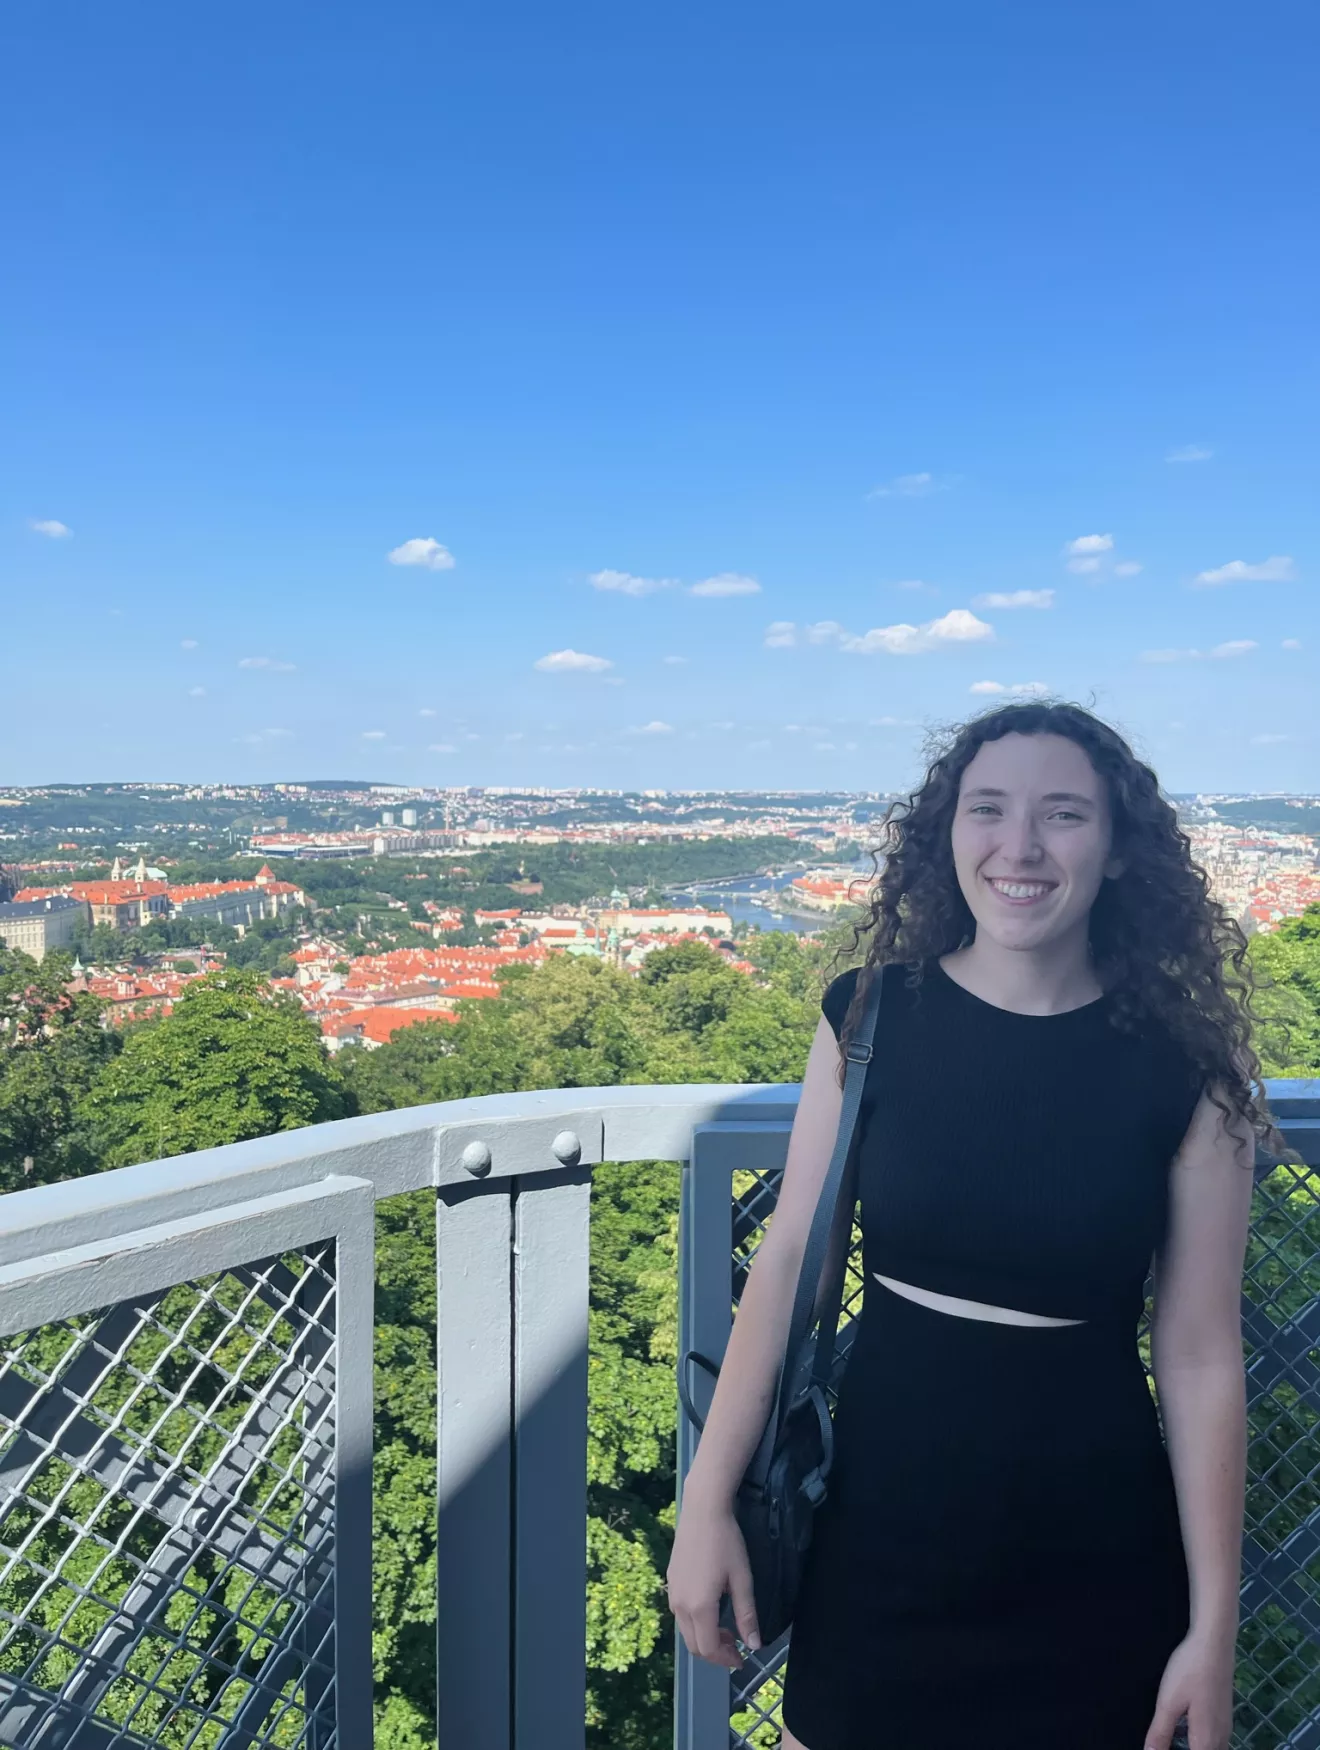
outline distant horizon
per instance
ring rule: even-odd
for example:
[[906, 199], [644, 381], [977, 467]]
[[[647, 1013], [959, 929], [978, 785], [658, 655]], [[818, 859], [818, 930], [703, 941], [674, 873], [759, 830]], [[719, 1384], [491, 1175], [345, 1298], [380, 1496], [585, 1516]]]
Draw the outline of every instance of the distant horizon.
[[[509, 782], [453, 783], [442, 785], [436, 783], [354, 778], [341, 780], [283, 777], [268, 779], [186, 779], [140, 778], [53, 780], [23, 783], [0, 782], [0, 792], [132, 788], [274, 789], [281, 787], [323, 790], [467, 793], [504, 792], [514, 794], [544, 792], [569, 795], [583, 793], [624, 796], [667, 795], [712, 796], [823, 796], [874, 797], [907, 794], [904, 788], [825, 786], [729, 785], [700, 787], [682, 785], [614, 786], [587, 783], [552, 785]], [[1164, 789], [1163, 793], [1172, 800], [1194, 800], [1199, 797], [1320, 801], [1320, 787], [1308, 790], [1282, 790], [1221, 786], [1203, 786], [1185, 790]]]

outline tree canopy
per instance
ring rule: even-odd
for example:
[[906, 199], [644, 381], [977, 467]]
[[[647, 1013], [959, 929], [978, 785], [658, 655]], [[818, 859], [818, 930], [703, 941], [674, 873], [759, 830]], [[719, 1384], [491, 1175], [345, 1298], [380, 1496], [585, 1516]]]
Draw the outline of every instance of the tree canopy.
[[80, 1104], [101, 1166], [118, 1166], [252, 1138], [346, 1116], [352, 1109], [337, 1068], [327, 1059], [317, 1025], [290, 994], [272, 990], [262, 973], [225, 968], [187, 986], [168, 1018], [134, 1027]]
[[99, 1164], [80, 1118], [80, 1103], [118, 1050], [121, 1039], [104, 1028], [102, 1004], [94, 997], [66, 989], [72, 963], [67, 955], [49, 954], [40, 964], [25, 954], [0, 946], [0, 1190], [7, 1191], [84, 1172]]

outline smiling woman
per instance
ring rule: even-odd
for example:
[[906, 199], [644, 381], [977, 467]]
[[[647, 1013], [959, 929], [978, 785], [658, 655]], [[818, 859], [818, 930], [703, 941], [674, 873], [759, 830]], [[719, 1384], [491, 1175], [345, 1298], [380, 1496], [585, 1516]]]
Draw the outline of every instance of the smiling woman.
[[[856, 1161], [866, 1296], [834, 1412], [834, 1458], [796, 1602], [783, 1702], [784, 1750], [870, 1750], [881, 1722], [887, 1750], [1012, 1750], [1029, 1743], [1083, 1750], [1168, 1750], [1183, 1715], [1195, 1750], [1228, 1750], [1246, 1453], [1240, 1291], [1255, 1136], [1270, 1137], [1234, 971], [1243, 967], [1242, 935], [1214, 903], [1155, 778], [1111, 728], [1075, 706], [1038, 703], [1008, 705], [964, 725], [936, 752], [921, 787], [889, 816], [885, 863], [854, 946], [868, 935], [866, 960], [826, 989], [771, 1229], [750, 1270], [696, 1458], [688, 1474], [670, 1571], [670, 1602], [693, 1652], [736, 1665], [739, 1647], [715, 1616], [722, 1587], [731, 1593], [740, 1642], [758, 1644], [745, 1553], [729, 1502], [759, 1432], [840, 1100], [841, 1057], [879, 980], [878, 1020], [861, 1103]], [[1134, 1340], [1153, 1259], [1158, 1286], [1151, 1347], [1163, 1427]]]

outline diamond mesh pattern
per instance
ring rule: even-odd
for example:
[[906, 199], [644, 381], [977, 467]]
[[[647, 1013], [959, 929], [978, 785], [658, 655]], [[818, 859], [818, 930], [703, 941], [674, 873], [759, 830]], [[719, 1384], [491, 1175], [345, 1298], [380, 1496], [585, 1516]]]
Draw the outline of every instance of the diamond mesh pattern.
[[0, 1744], [33, 1750], [339, 1750], [334, 1707], [333, 1507], [336, 1361], [334, 1247], [328, 1244], [178, 1286], [0, 1340]]
[[[1243, 1317], [1249, 1415], [1249, 1454], [1233, 1750], [1320, 1750], [1320, 1173], [1300, 1165], [1280, 1165], [1256, 1186], [1244, 1282]], [[748, 1663], [731, 1680], [730, 1750], [772, 1750], [780, 1743], [779, 1704], [787, 1645], [779, 1644]], [[781, 1174], [778, 1170], [734, 1175], [732, 1296], [736, 1307], [752, 1258], [771, 1218]], [[850, 1321], [862, 1310], [861, 1234], [855, 1227], [838, 1345], [840, 1369], [851, 1343]], [[1149, 1372], [1150, 1293], [1137, 1338]]]

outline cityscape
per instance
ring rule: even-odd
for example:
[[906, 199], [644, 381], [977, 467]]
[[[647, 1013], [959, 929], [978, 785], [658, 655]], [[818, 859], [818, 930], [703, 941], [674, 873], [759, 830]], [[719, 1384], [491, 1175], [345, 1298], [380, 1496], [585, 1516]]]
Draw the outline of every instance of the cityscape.
[[[169, 1015], [184, 989], [228, 963], [260, 964], [272, 990], [289, 992], [316, 1023], [330, 1053], [352, 1043], [372, 1051], [409, 1026], [456, 1022], [464, 1005], [499, 997], [503, 972], [560, 955], [597, 959], [634, 974], [657, 949], [695, 940], [746, 976], [756, 973], [745, 943], [763, 929], [815, 936], [859, 914], [879, 861], [873, 858], [889, 795], [420, 787], [321, 782], [256, 786], [78, 785], [0, 789], [0, 942], [40, 960], [54, 950], [72, 954], [70, 989], [95, 994], [114, 1027]], [[1249, 936], [1270, 932], [1320, 901], [1320, 796], [1200, 794], [1175, 798], [1184, 829], [1215, 896]], [[575, 872], [572, 857], [590, 848], [597, 861]]]

